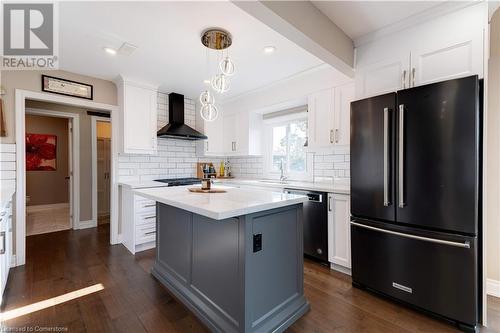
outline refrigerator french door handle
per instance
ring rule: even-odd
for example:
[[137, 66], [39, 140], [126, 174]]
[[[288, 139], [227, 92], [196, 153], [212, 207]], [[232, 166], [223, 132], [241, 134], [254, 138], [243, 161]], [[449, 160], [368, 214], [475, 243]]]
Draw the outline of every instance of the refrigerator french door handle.
[[433, 238], [426, 237], [403, 233], [370, 226], [354, 222], [351, 222], [351, 225], [357, 226], [363, 228], [376, 231], [394, 235], [418, 240], [446, 245], [463, 248], [470, 249], [470, 242], [466, 241], [467, 242], [457, 242], [444, 240]]
[[398, 137], [399, 135], [398, 146], [398, 150], [399, 154], [398, 161], [398, 167], [399, 185], [398, 183], [399, 193], [398, 195], [399, 199], [399, 207], [402, 208], [405, 206], [404, 193], [404, 157], [405, 159], [404, 152], [404, 115], [404, 104], [399, 104], [399, 130]]
[[387, 207], [390, 205], [389, 196], [389, 108], [385, 106], [384, 111], [384, 139], [383, 137], [384, 143], [384, 157], [383, 174], [384, 180], [383, 205]]

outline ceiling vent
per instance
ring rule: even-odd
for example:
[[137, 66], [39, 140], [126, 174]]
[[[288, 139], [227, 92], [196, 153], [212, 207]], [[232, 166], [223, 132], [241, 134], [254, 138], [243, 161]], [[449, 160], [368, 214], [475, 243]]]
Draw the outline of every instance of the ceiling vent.
[[121, 55], [126, 56], [130, 56], [137, 48], [137, 46], [124, 42], [120, 47], [117, 52]]

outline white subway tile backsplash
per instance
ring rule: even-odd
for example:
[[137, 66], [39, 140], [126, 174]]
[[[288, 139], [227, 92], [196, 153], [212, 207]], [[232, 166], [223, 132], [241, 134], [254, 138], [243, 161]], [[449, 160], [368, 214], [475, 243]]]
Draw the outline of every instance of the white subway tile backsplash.
[[[264, 178], [264, 158], [254, 156], [207, 158], [197, 158], [196, 153], [196, 143], [192, 141], [169, 139], [158, 139], [158, 152], [156, 156], [144, 155], [134, 155], [120, 154], [118, 159], [119, 169], [119, 180], [124, 181], [131, 181], [152, 180], [162, 178], [196, 177], [196, 162], [212, 162], [216, 168], [226, 159], [230, 162], [233, 175], [237, 177], [252, 178]], [[335, 178], [350, 178], [350, 162], [349, 147], [334, 148], [328, 153], [314, 153], [313, 166], [314, 179], [323, 181]], [[158, 129], [168, 123], [168, 94], [158, 93]], [[194, 128], [196, 116], [195, 102], [185, 97], [185, 123]], [[2, 162], [5, 154], [2, 150]]]

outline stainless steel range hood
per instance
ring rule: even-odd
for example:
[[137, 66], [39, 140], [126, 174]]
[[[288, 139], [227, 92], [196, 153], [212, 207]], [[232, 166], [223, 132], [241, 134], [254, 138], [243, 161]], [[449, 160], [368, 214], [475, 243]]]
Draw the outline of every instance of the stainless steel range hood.
[[208, 137], [192, 128], [184, 124], [184, 96], [180, 94], [174, 93], [170, 93], [168, 97], [169, 99], [169, 123], [157, 132], [157, 136], [160, 138], [169, 138], [189, 140], [201, 140], [208, 139]]

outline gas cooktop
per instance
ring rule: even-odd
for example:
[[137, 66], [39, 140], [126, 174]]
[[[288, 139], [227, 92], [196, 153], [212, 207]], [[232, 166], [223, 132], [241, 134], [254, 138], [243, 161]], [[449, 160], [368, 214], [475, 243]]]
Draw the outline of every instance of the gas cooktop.
[[201, 183], [201, 180], [197, 178], [175, 178], [171, 179], [159, 179], [154, 181], [156, 181], [166, 183], [168, 187], [173, 186], [179, 186], [197, 184]]

